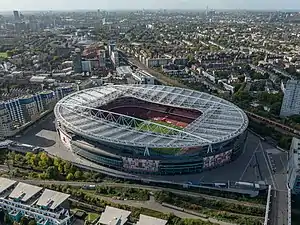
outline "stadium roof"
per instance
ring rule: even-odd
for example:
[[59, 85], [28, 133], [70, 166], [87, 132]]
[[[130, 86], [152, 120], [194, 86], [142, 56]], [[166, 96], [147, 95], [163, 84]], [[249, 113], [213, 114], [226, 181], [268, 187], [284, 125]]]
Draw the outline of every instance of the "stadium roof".
[[37, 203], [37, 205], [50, 208], [50, 209], [54, 210], [66, 200], [70, 197], [70, 195], [59, 192], [53, 191], [54, 190], [45, 189], [43, 193], [39, 199]]
[[140, 216], [139, 220], [136, 225], [165, 225], [167, 224], [167, 220], [165, 220], [149, 216], [141, 214], [140, 215]]
[[[239, 135], [244, 132], [248, 125], [248, 119], [245, 113], [239, 108], [233, 104], [225, 100], [209, 94], [187, 89], [175, 87], [156, 85], [114, 85], [93, 88], [80, 91], [67, 96], [58, 103], [55, 108], [55, 115], [59, 122], [63, 124], [71, 131], [89, 139], [98, 141], [100, 140], [115, 143], [143, 147], [163, 148], [167, 147], [172, 148], [184, 147], [205, 146], [229, 140]], [[150, 102], [164, 105], [199, 110], [203, 114], [182, 130], [156, 123], [128, 116], [99, 109], [99, 107], [121, 97], [131, 97]], [[143, 130], [135, 128], [131, 125], [143, 123]], [[158, 130], [164, 130], [164, 132], [153, 132], [153, 125]], [[97, 117], [91, 115], [91, 110], [97, 111]]]

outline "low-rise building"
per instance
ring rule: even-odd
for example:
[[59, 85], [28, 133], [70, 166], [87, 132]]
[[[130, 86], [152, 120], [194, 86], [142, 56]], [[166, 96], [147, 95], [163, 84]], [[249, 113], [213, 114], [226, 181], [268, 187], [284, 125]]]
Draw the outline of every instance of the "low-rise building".
[[173, 60], [170, 58], [147, 58], [146, 61], [146, 66], [150, 68], [153, 67], [160, 67], [168, 64]]
[[43, 91], [33, 95], [27, 95], [22, 97], [11, 99], [7, 101], [0, 103], [0, 137], [9, 137], [14, 135], [21, 130], [23, 126], [29, 123], [37, 120], [43, 116], [45, 112], [50, 111], [53, 109], [57, 101], [74, 91], [74, 88], [71, 86], [66, 86], [64, 87], [59, 87], [52, 91]]
[[106, 206], [105, 210], [101, 215], [100, 219], [97, 224], [98, 225], [123, 225], [127, 223], [128, 219], [128, 218], [131, 213], [130, 211], [120, 209], [108, 206]]
[[36, 186], [14, 181], [6, 178], [0, 177], [0, 207], [7, 212], [13, 221], [19, 222], [23, 216], [29, 217], [35, 219], [38, 225], [67, 225], [71, 224], [72, 217], [70, 214], [69, 205], [68, 201], [69, 195]]
[[136, 225], [165, 225], [167, 224], [167, 220], [160, 219], [153, 217], [141, 214], [140, 215], [139, 220]]

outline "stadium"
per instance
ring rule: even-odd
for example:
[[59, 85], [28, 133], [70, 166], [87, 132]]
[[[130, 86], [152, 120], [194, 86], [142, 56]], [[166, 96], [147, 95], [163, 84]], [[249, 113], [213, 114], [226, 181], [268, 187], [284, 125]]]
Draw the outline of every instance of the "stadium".
[[56, 129], [63, 144], [75, 154], [90, 161], [109, 168], [130, 173], [155, 174], [161, 175], [174, 174], [195, 173], [221, 166], [235, 159], [241, 154], [246, 137], [248, 122], [248, 118], [242, 110], [230, 102], [209, 94], [182, 88], [157, 85], [109, 85], [83, 90], [69, 95], [58, 102], [54, 110], [56, 121]]

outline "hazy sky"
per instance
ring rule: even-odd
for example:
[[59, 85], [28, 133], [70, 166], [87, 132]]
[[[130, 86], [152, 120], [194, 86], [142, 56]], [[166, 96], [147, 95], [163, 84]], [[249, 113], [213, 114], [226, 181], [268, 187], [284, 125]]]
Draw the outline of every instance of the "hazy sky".
[[261, 9], [265, 10], [270, 9], [300, 9], [300, 0], [0, 0], [0, 11], [17, 9], [15, 10], [63, 10], [86, 9], [105, 9], [109, 10], [116, 9], [162, 9], [160, 8], [169, 9], [204, 9], [207, 7], [215, 9]]

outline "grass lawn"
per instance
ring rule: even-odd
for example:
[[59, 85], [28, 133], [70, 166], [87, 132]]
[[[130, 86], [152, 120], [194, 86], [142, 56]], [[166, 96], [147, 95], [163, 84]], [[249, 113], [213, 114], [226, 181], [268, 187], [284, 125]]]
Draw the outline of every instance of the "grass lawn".
[[8, 58], [8, 56], [6, 52], [0, 52], [0, 58]]
[[101, 216], [99, 214], [95, 213], [88, 213], [87, 217], [84, 219], [91, 222], [99, 218]]
[[175, 131], [171, 131], [167, 128], [163, 127], [160, 127], [156, 125], [155, 124], [159, 124], [169, 127], [179, 130], [182, 130], [183, 128], [177, 126], [166, 122], [160, 121], [150, 121], [154, 124], [150, 124], [149, 123], [147, 127], [144, 123], [140, 123], [137, 127], [138, 131], [139, 130], [147, 131], [148, 130], [155, 133], [169, 134], [173, 134], [174, 135], [178, 133]]

